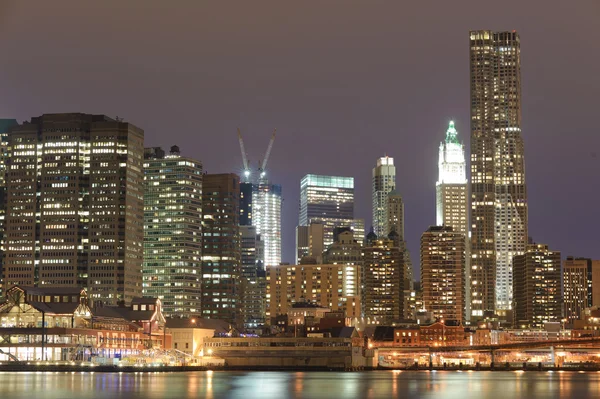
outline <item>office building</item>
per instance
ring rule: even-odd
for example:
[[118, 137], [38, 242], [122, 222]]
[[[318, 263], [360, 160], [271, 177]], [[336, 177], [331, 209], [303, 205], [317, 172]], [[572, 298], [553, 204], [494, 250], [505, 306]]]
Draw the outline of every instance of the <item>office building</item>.
[[438, 226], [451, 226], [454, 232], [463, 234], [465, 241], [466, 260], [464, 281], [465, 307], [466, 311], [465, 319], [470, 320], [470, 249], [468, 213], [468, 181], [466, 175], [466, 166], [464, 146], [458, 139], [458, 134], [453, 121], [450, 121], [446, 134], [445, 141], [440, 144], [439, 151], [439, 176], [436, 185], [436, 222]]
[[365, 219], [359, 218], [352, 220], [351, 227], [354, 235], [354, 239], [360, 243], [363, 244], [365, 239], [365, 224], [364, 220]]
[[517, 32], [471, 31], [470, 36], [471, 130], [471, 261], [471, 315], [478, 319], [495, 311], [501, 316], [511, 307], [513, 291], [512, 261], [514, 256], [525, 253], [528, 234], [528, 213], [523, 140], [521, 136], [521, 76], [520, 39]]
[[546, 244], [530, 244], [524, 254], [515, 256], [513, 277], [514, 297], [513, 301], [514, 313], [514, 325], [519, 328], [543, 328], [545, 322], [560, 322], [562, 317], [561, 272], [561, 254], [557, 251], [551, 251]]
[[240, 226], [241, 248], [241, 266], [240, 293], [241, 299], [239, 308], [244, 327], [244, 331], [249, 332], [260, 332], [265, 323], [266, 301], [265, 303], [266, 291], [266, 286], [265, 271], [262, 254], [264, 245], [260, 235], [256, 233], [256, 228], [253, 226]]
[[239, 176], [231, 174], [204, 174], [202, 192], [202, 214], [203, 218], [202, 227], [203, 244], [202, 255], [202, 295], [201, 306], [203, 318], [222, 319], [239, 325], [243, 324], [239, 310], [241, 261], [241, 250], [239, 220], [239, 207], [240, 195]]
[[324, 240], [324, 225], [320, 223], [312, 223], [307, 226], [296, 226], [296, 260], [299, 265], [301, 262], [302, 258], [308, 257], [315, 258], [316, 263], [323, 264]]
[[308, 174], [301, 179], [300, 209], [299, 226], [307, 226], [312, 223], [320, 223], [324, 225], [324, 244], [326, 248], [333, 243], [333, 229], [336, 227], [348, 227], [353, 226], [354, 220], [354, 179], [350, 177], [327, 176]]
[[392, 233], [389, 238], [378, 239], [374, 232], [370, 232], [367, 236], [366, 243], [363, 249], [362, 284], [362, 296], [363, 316], [368, 324], [385, 324], [400, 320], [403, 316], [404, 290], [405, 276], [404, 255], [402, 250], [395, 245], [395, 240]]
[[322, 265], [293, 265], [267, 266], [267, 319], [288, 313], [294, 303], [303, 302], [308, 302], [328, 308], [332, 311], [344, 311], [346, 317], [355, 318], [360, 317], [360, 300], [358, 289], [360, 282], [358, 272], [358, 266], [349, 266], [340, 264], [334, 265], [320, 264]]
[[395, 178], [396, 170], [393, 158], [386, 156], [377, 160], [376, 166], [372, 171], [372, 201], [373, 223], [374, 233], [379, 237], [383, 237], [390, 233], [391, 226], [389, 226], [388, 207], [388, 194], [395, 189]]
[[6, 168], [6, 162], [8, 154], [8, 130], [13, 126], [17, 125], [18, 123], [16, 119], [0, 119], [0, 298], [3, 294], [3, 271], [2, 269], [4, 249], [4, 224], [6, 205], [6, 184], [5, 180]]
[[448, 321], [461, 322], [465, 320], [465, 264], [466, 256], [464, 235], [459, 232], [455, 232], [451, 226], [432, 226], [421, 236], [421, 287], [423, 294], [423, 306], [427, 312], [432, 313], [434, 319]]
[[252, 210], [253, 195], [256, 185], [249, 182], [240, 182], [240, 226], [253, 226], [253, 214]]
[[388, 193], [387, 200], [387, 213], [386, 224], [389, 231], [383, 235], [388, 235], [391, 231], [396, 231], [398, 242], [403, 242], [405, 234], [404, 223], [404, 203], [401, 194], [397, 190], [393, 190]]
[[87, 287], [91, 301], [109, 304], [126, 303], [142, 295], [143, 222], [143, 131], [131, 124], [99, 115], [74, 113], [70, 114], [46, 114], [9, 129], [6, 183], [6, 203], [10, 205], [6, 214], [5, 233], [6, 238], [4, 271], [6, 288], [16, 285], [47, 287]]
[[272, 185], [265, 181], [261, 181], [254, 189], [252, 199], [252, 224], [256, 229], [256, 233], [260, 235], [261, 239], [264, 243], [264, 265], [279, 265], [281, 262], [281, 221], [282, 199], [282, 190], [280, 185]]
[[167, 155], [161, 148], [146, 148], [144, 155], [144, 250], [143, 273], [143, 295], [161, 299], [165, 315], [169, 317], [186, 317], [199, 316], [201, 308], [201, 266], [202, 234], [201, 230], [202, 218], [202, 162], [181, 155], [178, 146], [173, 146]]
[[568, 256], [563, 264], [563, 287], [564, 309], [564, 317], [570, 323], [583, 318], [585, 309], [588, 308], [600, 306], [600, 261], [586, 258], [577, 258]]

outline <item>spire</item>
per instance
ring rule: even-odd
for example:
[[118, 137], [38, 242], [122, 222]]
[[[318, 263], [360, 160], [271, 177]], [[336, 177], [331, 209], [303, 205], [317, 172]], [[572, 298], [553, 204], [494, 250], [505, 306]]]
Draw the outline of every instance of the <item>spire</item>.
[[454, 121], [449, 121], [449, 126], [446, 133], [446, 143], [452, 143], [459, 144], [457, 136], [457, 130], [456, 130], [454, 125]]

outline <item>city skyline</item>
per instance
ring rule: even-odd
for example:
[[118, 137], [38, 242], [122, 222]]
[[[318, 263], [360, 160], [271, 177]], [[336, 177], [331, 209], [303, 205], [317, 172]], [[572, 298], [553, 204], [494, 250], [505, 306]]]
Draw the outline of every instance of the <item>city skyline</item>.
[[[434, 30], [419, 42], [418, 48], [433, 48], [437, 31], [449, 36], [448, 45], [431, 56], [404, 40], [381, 40], [389, 36], [400, 37], [426, 21], [415, 8], [415, 24], [397, 24], [400, 13], [389, 17], [375, 9], [345, 9], [335, 18], [333, 6], [324, 6], [321, 17], [299, 13], [314, 25], [314, 32], [325, 40], [317, 41], [301, 34], [306, 24], [278, 24], [251, 36], [255, 59], [248, 61], [247, 52], [241, 51], [237, 34], [224, 35], [214, 24], [204, 24], [202, 29], [219, 33], [230, 49], [222, 54], [202, 40], [197, 46], [212, 55], [222, 55], [224, 64], [209, 58], [198, 76], [194, 54], [185, 55], [181, 71], [152, 56], [148, 48], [132, 46], [144, 35], [151, 37], [157, 9], [142, 10], [136, 33], [118, 30], [126, 40], [115, 43], [93, 22], [79, 33], [91, 42], [84, 48], [64, 37], [70, 19], [85, 12], [77, 6], [56, 17], [53, 29], [44, 30], [53, 45], [42, 48], [35, 39], [49, 22], [42, 20], [45, 9], [16, 4], [8, 8], [16, 21], [25, 14], [37, 29], [19, 33], [13, 20], [2, 20], [5, 33], [18, 39], [1, 45], [12, 61], [1, 68], [6, 93], [0, 101], [1, 116], [22, 121], [43, 113], [78, 111], [120, 116], [146, 130], [146, 146], [180, 144], [183, 154], [201, 160], [209, 173], [239, 172], [241, 168], [236, 141], [236, 127], [262, 138], [276, 125], [280, 134], [270, 161], [272, 168], [270, 179], [282, 185], [284, 191], [283, 230], [283, 260], [292, 263], [300, 177], [307, 173], [354, 176], [356, 192], [355, 218], [365, 218], [367, 232], [370, 226], [370, 172], [372, 160], [386, 152], [396, 160], [398, 189], [404, 197], [406, 212], [406, 239], [411, 252], [417, 255], [419, 235], [435, 221], [434, 194], [436, 148], [440, 132], [452, 118], [468, 146], [468, 53], [466, 33], [473, 28], [517, 29], [523, 40], [523, 137], [527, 151], [530, 235], [567, 255], [600, 258], [593, 227], [600, 214], [593, 201], [597, 185], [576, 186], [576, 181], [597, 181], [599, 137], [591, 135], [595, 126], [593, 101], [600, 89], [600, 81], [594, 73], [599, 61], [593, 57], [571, 74], [566, 60], [586, 52], [585, 48], [598, 40], [598, 33], [585, 24], [561, 24], [559, 40], [570, 39], [559, 60], [555, 56], [556, 43], [548, 38], [547, 32], [555, 28], [556, 11], [546, 20], [529, 23], [528, 17], [536, 14], [536, 5], [520, 4], [521, 17], [501, 9], [493, 18], [482, 11], [469, 10], [464, 18], [465, 7], [439, 5], [445, 19], [425, 24]], [[323, 35], [324, 19], [332, 20], [342, 36], [350, 32], [343, 19], [353, 18], [366, 24], [350, 24], [352, 30], [369, 39], [350, 42], [330, 33]], [[26, 66], [32, 54], [43, 59], [50, 51], [71, 61], [57, 66], [50, 64], [43, 71]], [[261, 71], [280, 44], [271, 31], [285, 32], [296, 55], [283, 50], [278, 63]], [[250, 82], [239, 90], [239, 98], [233, 96], [227, 77], [237, 74], [243, 68], [240, 79]], [[314, 59], [315, 54], [321, 56], [318, 68], [292, 68], [298, 58]], [[121, 23], [127, 14], [96, 10], [99, 16]], [[367, 54], [382, 61], [351, 65], [355, 54]], [[213, 147], [231, 149], [232, 157], [222, 157], [201, 142], [208, 139]], [[592, 22], [593, 10], [584, 6], [576, 11], [578, 18]], [[89, 99], [76, 94], [83, 81], [95, 92]], [[197, 29], [183, 24], [171, 34], [181, 37], [200, 37], [179, 31]], [[121, 68], [125, 49], [132, 52], [131, 66]], [[70, 44], [84, 56], [69, 59]], [[94, 56], [115, 50], [110, 62]], [[170, 56], [165, 40], [157, 40], [156, 45]], [[276, 87], [288, 76], [298, 76], [284, 84], [285, 93]], [[184, 100], [169, 104], [183, 87]], [[258, 139], [257, 147], [248, 153], [262, 153], [264, 143]], [[283, 7], [270, 10], [270, 17], [285, 13]], [[405, 53], [416, 55], [410, 64], [403, 61]], [[223, 95], [215, 95], [215, 86], [223, 86]], [[203, 110], [200, 124], [192, 116]], [[120, 96], [114, 96], [116, 85], [123, 87]], [[209, 17], [222, 10], [206, 10]], [[557, 177], [561, 181], [559, 193], [555, 188]], [[250, 63], [232, 66], [239, 60]], [[555, 162], [567, 156], [569, 162]], [[568, 193], [579, 192], [577, 199]], [[142, 97], [154, 97], [145, 103]], [[169, 131], [169, 139], [160, 136]], [[226, 23], [237, 24], [238, 18]], [[233, 86], [239, 88], [237, 77]]]

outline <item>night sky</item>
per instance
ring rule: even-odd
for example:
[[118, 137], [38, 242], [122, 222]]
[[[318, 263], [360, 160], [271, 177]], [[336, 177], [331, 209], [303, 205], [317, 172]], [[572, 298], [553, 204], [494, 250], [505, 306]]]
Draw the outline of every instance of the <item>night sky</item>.
[[294, 230], [298, 220], [300, 178], [307, 173], [355, 176], [357, 217], [365, 218], [368, 228], [371, 220], [371, 170], [377, 158], [386, 154], [395, 158], [398, 188], [404, 196], [406, 211], [406, 238], [416, 267], [420, 236], [435, 220], [435, 188], [438, 148], [450, 119], [455, 119], [460, 139], [469, 145], [469, 67], [468, 34], [470, 29], [516, 30], [521, 34], [522, 52], [523, 129], [529, 202], [529, 230], [536, 242], [546, 243], [566, 255], [600, 258], [600, 136], [598, 130], [600, 110], [600, 3], [596, 0], [564, 1], [370, 1], [240, 2], [168, 1], [43, 1], [29, 2], [0, 0], [0, 117], [22, 120], [45, 113], [62, 112], [100, 113], [123, 118], [145, 130], [146, 146], [180, 146], [184, 155], [199, 158], [209, 173], [240, 172], [242, 164], [235, 127], [242, 128], [250, 160], [256, 165], [266, 149], [273, 128], [279, 129], [267, 170], [272, 182], [283, 184], [283, 261], [293, 262]]

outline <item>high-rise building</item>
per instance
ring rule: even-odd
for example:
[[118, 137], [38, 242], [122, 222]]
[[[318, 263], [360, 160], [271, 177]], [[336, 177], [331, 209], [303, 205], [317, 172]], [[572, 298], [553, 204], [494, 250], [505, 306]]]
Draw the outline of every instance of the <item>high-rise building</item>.
[[272, 185], [265, 181], [261, 181], [254, 189], [252, 199], [252, 225], [256, 227], [256, 233], [260, 235], [264, 245], [264, 265], [279, 265], [281, 262], [281, 221], [282, 199], [282, 190], [280, 185]]
[[546, 244], [529, 244], [525, 253], [514, 257], [514, 270], [513, 277], [514, 297], [513, 301], [514, 313], [514, 326], [522, 328], [526, 327], [543, 328], [545, 322], [560, 322], [562, 313], [561, 276], [561, 254], [557, 251], [551, 251]]
[[387, 200], [387, 212], [386, 225], [389, 231], [383, 235], [388, 235], [391, 231], [395, 231], [397, 235], [398, 241], [404, 241], [405, 232], [404, 223], [404, 207], [403, 200], [401, 194], [397, 190], [393, 190], [388, 193]]
[[364, 243], [365, 237], [365, 224], [364, 219], [360, 218], [355, 218], [351, 224], [351, 231], [352, 229], [354, 235], [354, 239], [360, 243]]
[[316, 263], [323, 264], [324, 240], [324, 225], [320, 223], [312, 223], [307, 226], [297, 226], [296, 231], [296, 258], [297, 264], [301, 263], [302, 258], [307, 257], [315, 258]]
[[293, 265], [267, 266], [267, 317], [271, 318], [287, 313], [294, 302], [312, 302], [335, 311], [345, 311], [346, 317], [355, 318], [360, 317], [360, 298], [358, 292], [360, 281], [356, 281], [358, 274], [357, 266], [321, 264], [309, 265]]
[[189, 317], [200, 315], [201, 305], [201, 266], [202, 234], [201, 230], [202, 218], [202, 162], [181, 156], [177, 146], [172, 146], [169, 155], [160, 148], [146, 148], [144, 155], [144, 251], [143, 274], [143, 295], [161, 299], [164, 314], [169, 317]]
[[600, 306], [600, 260], [594, 260], [586, 258], [576, 258], [568, 256], [563, 265], [563, 287], [564, 309], [564, 317], [571, 323], [576, 320], [583, 318], [585, 309], [595, 306]]
[[391, 191], [395, 189], [395, 181], [396, 167], [395, 169], [393, 158], [386, 156], [378, 159], [375, 167], [372, 171], [372, 201], [373, 223], [373, 227], [375, 234], [379, 237], [383, 237], [390, 233], [391, 226], [389, 226], [388, 205], [388, 196]]
[[391, 238], [378, 239], [374, 232], [370, 232], [367, 236], [366, 242], [363, 252], [364, 256], [362, 270], [362, 296], [363, 316], [368, 324], [387, 324], [402, 319], [403, 315], [405, 272], [403, 251], [395, 245], [395, 240]]
[[239, 324], [243, 324], [239, 310], [241, 261], [241, 250], [239, 220], [239, 208], [240, 194], [239, 177], [235, 174], [204, 174], [202, 192], [202, 214], [203, 218], [202, 227], [203, 242], [202, 259], [202, 295], [201, 306], [203, 318], [222, 319]]
[[253, 208], [252, 210], [253, 195], [256, 187], [257, 186], [249, 182], [240, 182], [240, 226], [253, 226]]
[[439, 151], [439, 176], [436, 185], [436, 222], [438, 226], [449, 226], [453, 228], [453, 232], [462, 234], [465, 240], [466, 261], [464, 270], [465, 274], [464, 279], [465, 319], [470, 320], [470, 255], [469, 224], [468, 220], [469, 210], [468, 193], [464, 147], [458, 140], [458, 134], [453, 121], [450, 121], [446, 134], [445, 141], [440, 144]]
[[241, 246], [241, 267], [240, 290], [241, 302], [239, 308], [245, 331], [250, 332], [259, 332], [265, 324], [266, 289], [265, 270], [261, 254], [265, 243], [261, 241], [261, 236], [256, 233], [256, 226], [240, 226]]
[[2, 296], [3, 278], [3, 271], [2, 269], [4, 249], [4, 224], [6, 205], [6, 184], [5, 180], [6, 168], [6, 163], [8, 155], [8, 130], [13, 126], [17, 125], [18, 123], [16, 119], [0, 119], [0, 297]]
[[471, 127], [471, 249], [471, 315], [479, 319], [488, 313], [496, 311], [500, 314], [511, 308], [513, 289], [512, 285], [513, 277], [512, 258], [526, 251], [528, 232], [528, 214], [523, 141], [521, 135], [521, 105], [520, 40], [517, 32], [471, 31], [470, 37]]
[[8, 137], [9, 149], [7, 157], [6, 194], [7, 211], [5, 229], [6, 244], [4, 273], [6, 288], [14, 285], [60, 287], [87, 287], [91, 300], [112, 304], [123, 301], [127, 303], [142, 294], [143, 220], [143, 131], [131, 124], [99, 115], [73, 113], [69, 114], [46, 114], [10, 129]]
[[333, 229], [336, 227], [349, 227], [353, 226], [354, 220], [354, 179], [350, 177], [327, 176], [308, 174], [301, 179], [300, 209], [299, 226], [306, 226], [312, 223], [322, 223], [324, 226], [324, 244], [326, 248], [333, 243]]
[[450, 320], [461, 322], [465, 320], [465, 292], [464, 275], [466, 253], [465, 248], [466, 244], [464, 235], [459, 232], [455, 232], [451, 226], [432, 226], [421, 236], [421, 287], [423, 294], [423, 305], [427, 312], [431, 312], [435, 319]]

